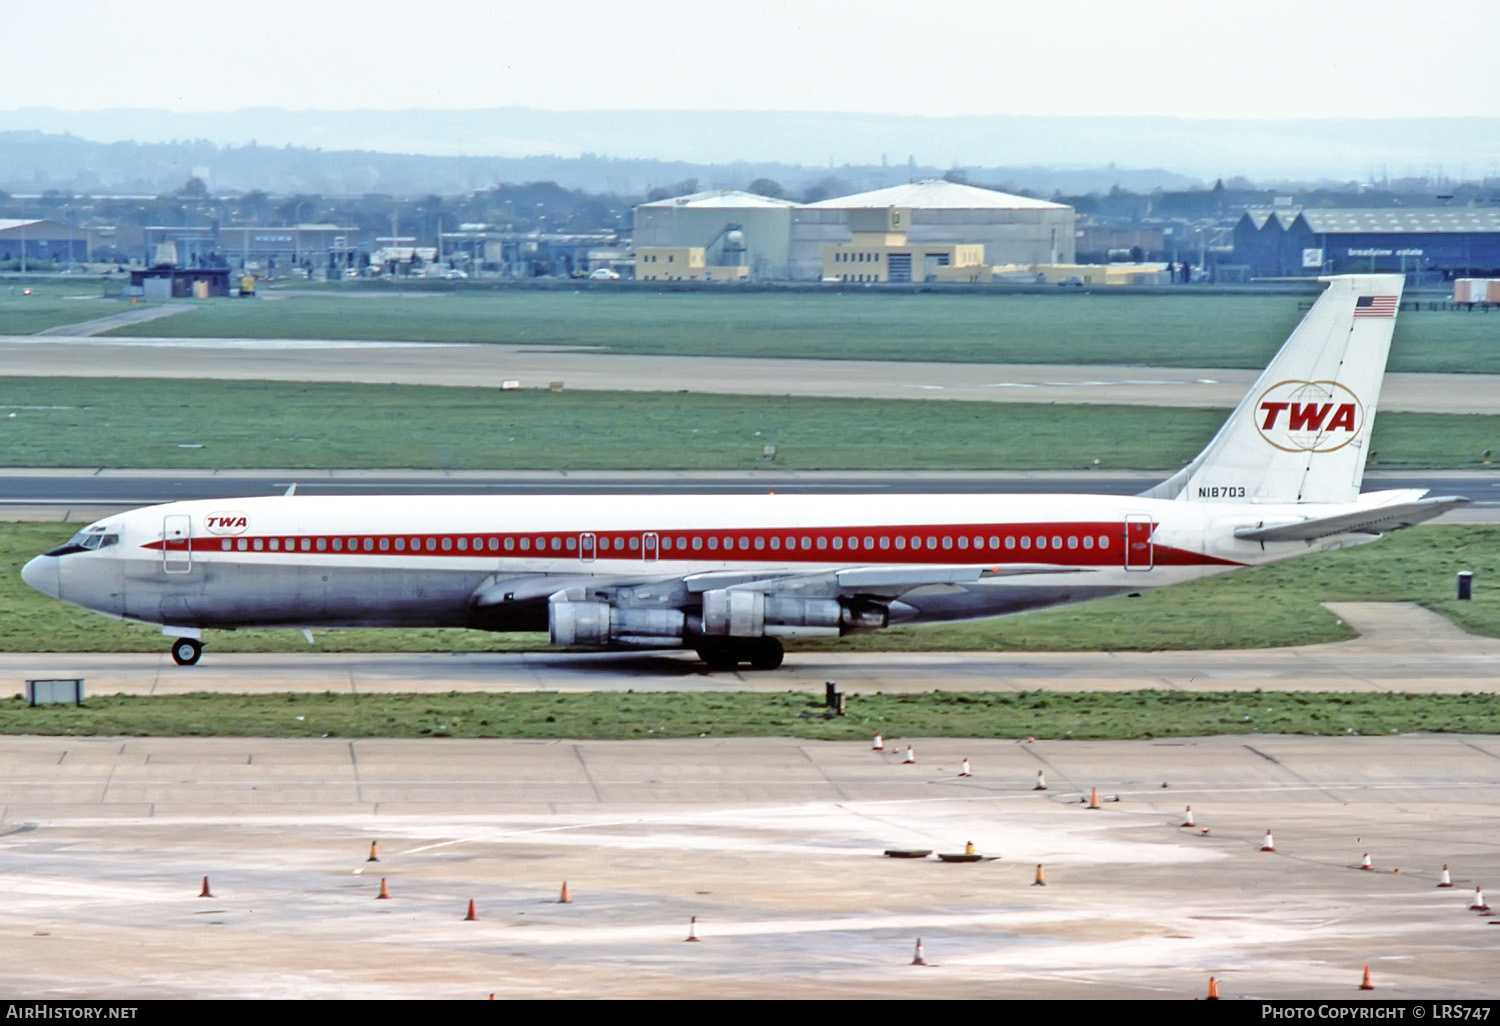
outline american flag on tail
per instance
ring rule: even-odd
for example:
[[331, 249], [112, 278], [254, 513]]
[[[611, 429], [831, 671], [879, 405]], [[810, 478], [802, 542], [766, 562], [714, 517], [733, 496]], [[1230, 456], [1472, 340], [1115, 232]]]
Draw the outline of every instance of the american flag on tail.
[[1398, 303], [1398, 296], [1362, 296], [1357, 299], [1354, 317], [1381, 317], [1390, 318], [1396, 315]]

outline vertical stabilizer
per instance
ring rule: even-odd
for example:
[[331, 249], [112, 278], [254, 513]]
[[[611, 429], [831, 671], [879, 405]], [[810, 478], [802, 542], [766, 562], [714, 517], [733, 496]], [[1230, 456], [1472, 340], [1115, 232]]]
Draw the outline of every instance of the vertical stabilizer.
[[1327, 503], [1350, 502], [1359, 494], [1383, 376], [1404, 282], [1402, 275], [1352, 275], [1320, 279], [1328, 286], [1205, 450], [1177, 475], [1143, 495], [1185, 501], [1241, 501]]

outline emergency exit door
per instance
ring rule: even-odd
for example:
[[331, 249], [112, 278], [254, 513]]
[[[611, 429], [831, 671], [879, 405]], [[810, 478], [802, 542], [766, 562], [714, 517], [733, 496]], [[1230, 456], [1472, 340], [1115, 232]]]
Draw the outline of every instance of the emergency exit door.
[[1133, 514], [1126, 517], [1125, 528], [1125, 545], [1124, 566], [1127, 571], [1147, 571], [1152, 569], [1154, 560], [1153, 541], [1153, 525], [1150, 515]]

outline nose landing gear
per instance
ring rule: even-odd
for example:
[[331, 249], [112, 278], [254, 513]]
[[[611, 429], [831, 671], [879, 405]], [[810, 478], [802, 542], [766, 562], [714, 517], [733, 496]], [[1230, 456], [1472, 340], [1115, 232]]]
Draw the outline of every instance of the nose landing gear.
[[174, 640], [171, 651], [171, 655], [177, 665], [194, 665], [199, 661], [202, 651], [202, 644], [199, 640], [191, 638], [179, 638]]

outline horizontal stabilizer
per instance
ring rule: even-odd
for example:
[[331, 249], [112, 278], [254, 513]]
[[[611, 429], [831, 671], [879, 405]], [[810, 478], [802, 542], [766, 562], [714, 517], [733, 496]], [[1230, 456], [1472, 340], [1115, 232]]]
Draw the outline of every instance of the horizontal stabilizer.
[[1335, 515], [1285, 523], [1241, 528], [1234, 532], [1236, 539], [1263, 542], [1310, 541], [1342, 533], [1381, 534], [1427, 521], [1470, 502], [1467, 498], [1449, 496], [1427, 498]]

